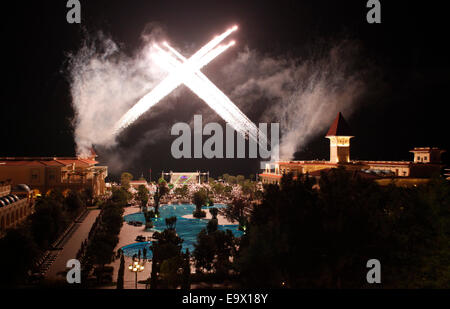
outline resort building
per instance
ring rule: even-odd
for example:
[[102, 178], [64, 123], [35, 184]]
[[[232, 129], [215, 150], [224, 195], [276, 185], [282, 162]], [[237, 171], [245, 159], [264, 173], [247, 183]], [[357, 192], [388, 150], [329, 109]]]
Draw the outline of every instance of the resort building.
[[149, 187], [148, 182], [145, 180], [134, 180], [130, 181], [130, 186], [135, 189], [138, 190], [139, 186], [143, 185], [144, 186], [147, 188]]
[[0, 236], [2, 236], [6, 229], [14, 227], [25, 219], [33, 212], [34, 204], [32, 192], [28, 186], [21, 184], [13, 187], [9, 184], [4, 184], [0, 184]]
[[95, 165], [98, 163], [95, 159], [96, 156], [94, 152], [90, 157], [86, 158], [76, 157], [0, 157], [0, 179], [9, 180], [13, 185], [22, 184], [27, 184], [37, 194], [46, 194], [50, 189], [59, 188], [63, 190], [69, 189], [78, 191], [86, 189], [91, 189], [94, 196], [99, 196], [105, 194], [105, 179], [107, 176], [107, 167]]
[[308, 174], [312, 176], [319, 176], [321, 171], [325, 171], [341, 166], [347, 169], [366, 175], [371, 178], [428, 178], [436, 173], [440, 173], [443, 166], [441, 163], [441, 154], [446, 151], [433, 147], [427, 147], [415, 148], [411, 151], [414, 155], [414, 161], [355, 161], [350, 159], [350, 141], [354, 136], [350, 128], [341, 113], [338, 114], [325, 136], [330, 142], [330, 157], [328, 161], [280, 161], [267, 165], [264, 173], [260, 174], [263, 183], [268, 184], [278, 184], [283, 174], [291, 173], [295, 176], [299, 174]]

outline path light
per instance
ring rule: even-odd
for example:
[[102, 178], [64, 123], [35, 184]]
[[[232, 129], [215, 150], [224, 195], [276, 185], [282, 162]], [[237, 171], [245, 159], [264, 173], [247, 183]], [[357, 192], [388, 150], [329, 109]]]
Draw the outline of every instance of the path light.
[[135, 287], [137, 290], [137, 274], [138, 272], [142, 272], [144, 269], [144, 265], [139, 263], [138, 261], [133, 261], [133, 263], [129, 265], [128, 269], [133, 272], [135, 273]]

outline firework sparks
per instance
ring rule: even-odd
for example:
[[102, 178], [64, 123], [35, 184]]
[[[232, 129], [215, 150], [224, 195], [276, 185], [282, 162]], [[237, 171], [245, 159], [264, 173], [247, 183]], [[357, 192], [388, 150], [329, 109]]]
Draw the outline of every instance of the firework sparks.
[[225, 45], [218, 45], [232, 33], [237, 30], [237, 26], [234, 26], [212, 40], [195, 53], [191, 58], [187, 59], [166, 42], [162, 44], [169, 50], [166, 51], [156, 44], [154, 46], [157, 51], [154, 56], [165, 70], [169, 71], [169, 75], [158, 85], [130, 109], [117, 123], [114, 129], [116, 133], [128, 126], [141, 116], [144, 113], [168, 95], [181, 84], [185, 85], [195, 93], [232, 127], [238, 132], [258, 142], [258, 133], [260, 142], [266, 140], [265, 135], [261, 133], [253, 122], [219, 89], [199, 70], [205, 66], [219, 55], [235, 44], [234, 40]]

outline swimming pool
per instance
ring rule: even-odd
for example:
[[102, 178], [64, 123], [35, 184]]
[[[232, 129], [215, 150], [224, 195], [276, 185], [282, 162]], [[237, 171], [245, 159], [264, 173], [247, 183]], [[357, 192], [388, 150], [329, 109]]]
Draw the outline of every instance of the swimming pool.
[[[152, 219], [154, 226], [152, 230], [158, 231], [162, 231], [166, 228], [165, 219], [173, 216], [177, 217], [176, 228], [177, 234], [184, 240], [182, 244], [182, 250], [185, 252], [187, 248], [192, 253], [194, 249], [194, 243], [199, 232], [206, 227], [209, 220], [207, 219], [191, 219], [183, 218], [184, 215], [192, 214], [195, 209], [195, 205], [189, 204], [182, 204], [178, 205], [164, 205], [159, 207], [160, 217]], [[151, 246], [151, 242], [143, 242], [141, 243], [134, 243], [121, 248], [126, 256], [132, 256], [141, 250], [141, 257], [144, 246], [147, 249], [147, 258], [151, 260], [152, 253], [149, 247]], [[140, 212], [124, 216], [124, 220], [127, 222], [132, 221], [138, 221], [145, 224], [145, 218], [143, 212]], [[234, 236], [238, 237], [242, 236], [243, 232], [238, 230], [238, 224], [234, 225], [219, 225], [218, 230], [231, 230]], [[218, 208], [226, 207], [222, 204], [216, 204], [213, 207]], [[209, 207], [203, 207], [202, 209], [208, 212]]]

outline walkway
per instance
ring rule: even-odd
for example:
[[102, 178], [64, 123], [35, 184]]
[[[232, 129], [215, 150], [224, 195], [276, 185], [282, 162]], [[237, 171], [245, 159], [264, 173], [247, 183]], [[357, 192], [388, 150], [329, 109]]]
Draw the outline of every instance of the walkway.
[[66, 264], [68, 260], [76, 258], [76, 255], [81, 246], [82, 242], [87, 238], [92, 225], [95, 221], [100, 212], [99, 208], [94, 210], [90, 210], [88, 214], [85, 218], [82, 223], [76, 223], [78, 226], [75, 231], [67, 241], [64, 245], [61, 251], [46, 273], [46, 279], [51, 280], [66, 280], [65, 276], [57, 273], [65, 272], [66, 268]]

